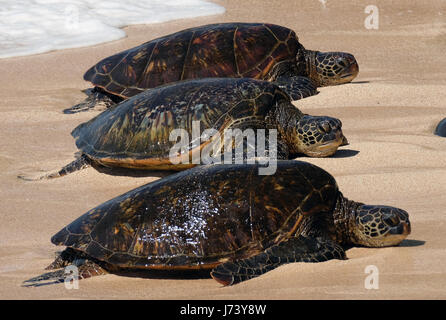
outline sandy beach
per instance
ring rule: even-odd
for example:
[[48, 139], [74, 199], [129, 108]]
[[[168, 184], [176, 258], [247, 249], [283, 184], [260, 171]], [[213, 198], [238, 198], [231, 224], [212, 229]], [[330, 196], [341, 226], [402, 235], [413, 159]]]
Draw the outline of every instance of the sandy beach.
[[[446, 47], [446, 5], [444, 1], [373, 1], [379, 10], [379, 29], [367, 29], [363, 23], [368, 14], [363, 11], [371, 1], [307, 1], [254, 1], [215, 0], [227, 9], [226, 14], [157, 24], [126, 27], [127, 38], [96, 46], [0, 60], [0, 222], [0, 299], [446, 299], [446, 139], [432, 134], [436, 124], [446, 116], [446, 66], [444, 62]], [[92, 118], [98, 111], [66, 115], [62, 110], [82, 101], [86, 96], [80, 91], [90, 86], [82, 78], [85, 71], [102, 58], [152, 39], [187, 28], [210, 23], [235, 21], [276, 23], [295, 30], [306, 49], [352, 52], [358, 60], [361, 73], [352, 83], [340, 86], [319, 88], [320, 94], [294, 103], [303, 111], [313, 115], [327, 115], [342, 119], [344, 133], [350, 142], [333, 157], [317, 159], [299, 158], [322, 167], [335, 177], [343, 194], [350, 199], [370, 204], [383, 204], [399, 207], [409, 212], [413, 231], [401, 246], [381, 249], [353, 248], [347, 251], [348, 261], [335, 260], [316, 264], [296, 263], [282, 266], [259, 277], [231, 287], [223, 287], [212, 279], [156, 279], [108, 275], [80, 281], [78, 290], [67, 290], [63, 284], [29, 288], [21, 287], [22, 281], [42, 273], [44, 268], [53, 261], [56, 248], [50, 241], [51, 236], [80, 215], [105, 201], [143, 184], [156, 180], [159, 176], [133, 177], [105, 174], [91, 168], [52, 181], [26, 182], [17, 178], [17, 174], [53, 170], [71, 162], [77, 150], [70, 132], [75, 126]], [[375, 265], [379, 271], [379, 289], [365, 289], [364, 282], [367, 276], [365, 267]]]

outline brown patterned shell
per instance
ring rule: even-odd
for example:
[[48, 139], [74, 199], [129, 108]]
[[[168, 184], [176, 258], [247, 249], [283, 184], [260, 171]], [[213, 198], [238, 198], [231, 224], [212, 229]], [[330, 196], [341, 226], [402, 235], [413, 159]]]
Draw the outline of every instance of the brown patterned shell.
[[296, 228], [296, 221], [317, 213], [327, 218], [318, 220], [317, 228], [329, 228], [332, 212], [338, 193], [336, 182], [330, 174], [315, 165], [298, 161], [279, 161], [275, 175], [258, 175], [258, 165], [217, 165], [201, 166], [172, 175], [135, 189], [102, 204], [87, 212], [54, 235], [51, 240], [55, 245], [63, 245], [80, 250], [97, 259], [122, 267], [128, 267], [168, 269], [211, 268], [228, 259], [248, 257], [295, 233], [300, 234], [303, 228]]
[[[171, 131], [175, 129], [184, 129], [188, 132], [189, 138], [193, 137], [193, 121], [199, 121], [201, 134], [206, 129], [213, 129], [221, 131], [240, 121], [251, 122], [252, 126], [256, 125], [265, 127], [265, 117], [277, 103], [282, 100], [289, 102], [289, 96], [274, 84], [270, 82], [244, 78], [240, 79], [226, 78], [208, 78], [183, 81], [155, 88], [144, 92], [122, 102], [118, 105], [106, 110], [91, 120], [78, 126], [72, 133], [76, 140], [77, 147], [92, 159], [107, 166], [114, 166], [149, 169], [154, 168], [175, 169], [169, 159], [169, 152], [177, 142], [169, 139]], [[201, 146], [190, 146], [189, 152], [198, 152]], [[183, 169], [192, 165], [185, 164], [179, 169]]]
[[227, 23], [221, 24], [207, 25], [189, 29], [149, 41], [141, 45], [124, 51], [104, 59], [88, 70], [84, 75], [84, 79], [112, 94], [125, 98], [130, 97], [147, 89], [167, 83], [186, 79], [212, 77], [246, 77], [258, 79], [266, 79], [272, 68], [280, 62], [291, 62], [295, 64], [296, 55], [301, 46], [294, 31], [278, 25], [253, 23]]

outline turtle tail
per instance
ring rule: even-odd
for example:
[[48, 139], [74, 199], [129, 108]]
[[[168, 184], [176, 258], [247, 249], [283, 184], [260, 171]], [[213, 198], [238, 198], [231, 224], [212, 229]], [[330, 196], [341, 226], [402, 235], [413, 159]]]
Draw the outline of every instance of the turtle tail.
[[63, 282], [72, 284], [76, 281], [99, 275], [103, 275], [108, 273], [98, 262], [93, 261], [71, 249], [69, 248], [61, 252], [54, 262], [44, 269], [59, 269], [54, 271], [48, 272], [24, 281], [22, 284], [23, 287], [36, 287], [53, 284], [61, 283]]
[[91, 161], [89, 157], [84, 154], [83, 153], [80, 157], [63, 167], [59, 170], [55, 172], [48, 173], [44, 175], [34, 176], [30, 176], [22, 174], [18, 175], [18, 178], [28, 181], [36, 181], [56, 178], [64, 176], [68, 174], [91, 166]]
[[88, 96], [84, 101], [69, 108], [62, 110], [66, 114], [72, 114], [87, 111], [94, 108], [100, 111], [104, 110], [116, 104], [123, 99], [113, 96], [109, 94], [103, 90], [97, 87], [91, 88], [84, 91]]

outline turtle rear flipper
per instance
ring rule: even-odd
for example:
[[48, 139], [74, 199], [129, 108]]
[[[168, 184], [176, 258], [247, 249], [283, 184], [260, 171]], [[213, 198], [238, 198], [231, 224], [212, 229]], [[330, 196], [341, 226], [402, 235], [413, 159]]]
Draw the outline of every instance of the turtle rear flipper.
[[[88, 278], [99, 275], [104, 275], [108, 273], [107, 271], [97, 264], [91, 261], [87, 260], [74, 261], [73, 267], [74, 265], [77, 269], [70, 269], [67, 268], [45, 273], [41, 275], [27, 280], [23, 282], [22, 286], [27, 287], [37, 287], [45, 285], [61, 283], [66, 281], [66, 279], [75, 279], [79, 280]], [[77, 270], [77, 275], [69, 272], [73, 270]], [[76, 265], [77, 262], [80, 265]]]
[[81, 155], [80, 157], [68, 164], [63, 167], [59, 170], [55, 172], [48, 173], [43, 175], [39, 174], [35, 176], [33, 176], [22, 174], [18, 175], [17, 177], [23, 180], [28, 181], [36, 181], [61, 177], [73, 172], [86, 168], [91, 166], [91, 160], [85, 155]]
[[301, 236], [297, 238], [292, 238], [271, 247], [259, 254], [249, 258], [223, 263], [212, 270], [211, 275], [214, 280], [226, 286], [238, 283], [256, 277], [274, 269], [283, 264], [295, 262], [320, 262], [332, 259], [346, 259], [344, 250], [337, 244], [330, 240], [319, 238], [309, 238]]
[[108, 273], [105, 269], [96, 262], [92, 260], [80, 253], [76, 253], [73, 249], [68, 248], [63, 251], [56, 257], [55, 261], [48, 266], [45, 270], [58, 269], [58, 270], [45, 273], [36, 277], [27, 280], [23, 282], [22, 286], [27, 287], [36, 287], [44, 285], [61, 283], [69, 279], [74, 279], [79, 280], [88, 278], [99, 275], [103, 275]]
[[278, 77], [272, 82], [276, 84], [290, 96], [291, 100], [297, 100], [301, 99], [318, 94], [317, 88], [316, 87], [309, 78], [300, 76], [286, 75], [282, 75]]
[[97, 87], [91, 88], [83, 91], [88, 97], [84, 101], [69, 108], [62, 110], [66, 114], [71, 114], [80, 112], [87, 111], [94, 108], [96, 110], [102, 111], [122, 101], [119, 97], [113, 96], [109, 94], [103, 90]]

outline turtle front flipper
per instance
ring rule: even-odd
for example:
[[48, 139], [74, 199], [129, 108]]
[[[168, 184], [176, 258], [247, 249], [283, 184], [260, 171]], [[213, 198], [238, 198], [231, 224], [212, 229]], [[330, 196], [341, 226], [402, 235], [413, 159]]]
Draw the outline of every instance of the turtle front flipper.
[[[247, 139], [243, 139], [242, 142], [238, 141], [240, 143], [232, 145], [232, 150], [223, 153], [221, 157], [221, 163], [249, 163], [253, 163], [257, 161], [261, 163], [267, 163], [271, 161], [284, 160], [289, 160], [290, 154], [287, 145], [282, 139], [276, 137], [275, 139], [270, 138], [269, 133], [265, 136], [259, 137], [259, 135], [254, 134], [256, 140], [250, 141]], [[231, 159], [231, 161], [227, 162], [227, 159]]]
[[80, 112], [87, 111], [94, 108], [96, 110], [102, 111], [106, 109], [119, 103], [122, 99], [116, 96], [114, 96], [97, 87], [91, 88], [84, 91], [88, 97], [84, 101], [69, 108], [62, 110], [66, 114], [71, 114]]
[[91, 166], [91, 160], [85, 155], [81, 155], [80, 157], [60, 169], [60, 170], [42, 175], [40, 174], [36, 176], [31, 176], [23, 174], [18, 175], [17, 177], [23, 180], [28, 181], [36, 181], [61, 177], [73, 172], [86, 168]]
[[[231, 130], [232, 136], [225, 136], [222, 150], [221, 161], [216, 161], [220, 163], [253, 163], [257, 161], [264, 162], [279, 160], [288, 160], [290, 155], [287, 144], [277, 132], [277, 130], [265, 129], [268, 125], [262, 121], [255, 117], [246, 117], [231, 124], [227, 129]], [[272, 135], [275, 131], [276, 135]]]
[[272, 82], [276, 84], [289, 95], [292, 100], [297, 100], [301, 99], [318, 94], [317, 88], [316, 87], [309, 78], [300, 76], [289, 75], [285, 74], [278, 77]]
[[47, 270], [58, 269], [58, 270], [45, 273], [36, 277], [24, 281], [22, 286], [27, 287], [37, 287], [50, 284], [55, 284], [64, 282], [67, 280], [79, 280], [88, 278], [99, 275], [104, 275], [108, 273], [104, 268], [81, 253], [78, 253], [68, 247], [66, 250], [62, 251], [58, 257], [56, 257], [55, 261], [46, 268]]
[[335, 259], [346, 259], [345, 252], [342, 247], [330, 240], [319, 238], [309, 238], [302, 236], [295, 238], [291, 238], [267, 249], [263, 252], [249, 258], [223, 263], [212, 270], [211, 275], [214, 280], [224, 285], [232, 285], [261, 275], [283, 264], [295, 262], [320, 262]]

